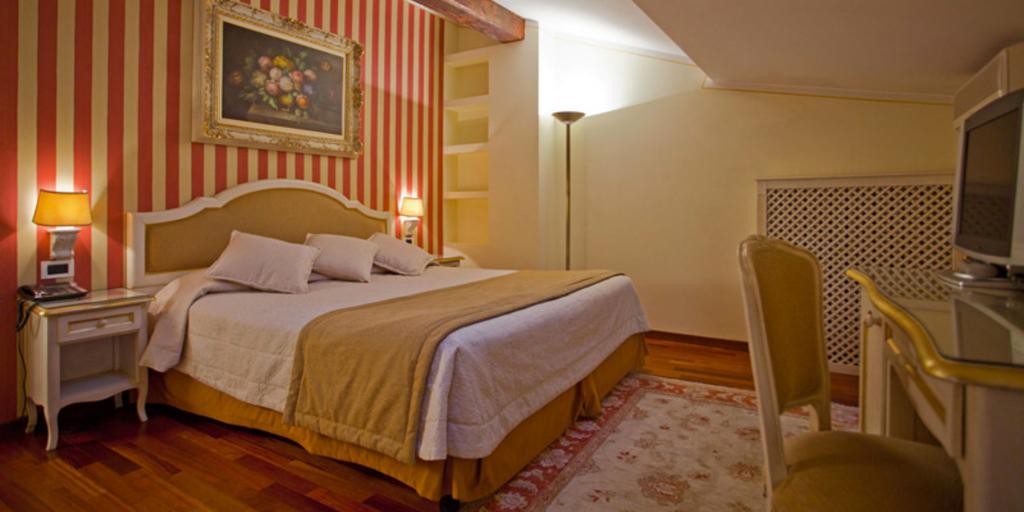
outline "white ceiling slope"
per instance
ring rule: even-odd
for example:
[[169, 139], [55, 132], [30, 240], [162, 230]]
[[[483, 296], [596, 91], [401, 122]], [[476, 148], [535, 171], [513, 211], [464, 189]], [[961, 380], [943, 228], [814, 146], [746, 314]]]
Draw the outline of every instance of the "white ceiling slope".
[[948, 101], [957, 88], [1004, 46], [1024, 40], [1024, 0], [635, 0], [636, 4], [707, 73], [716, 85], [826, 93], [832, 91], [846, 95]]
[[631, 0], [495, 0], [501, 5], [525, 18], [537, 21], [538, 25], [544, 30], [602, 43], [648, 51], [675, 58], [689, 60], [676, 44]]

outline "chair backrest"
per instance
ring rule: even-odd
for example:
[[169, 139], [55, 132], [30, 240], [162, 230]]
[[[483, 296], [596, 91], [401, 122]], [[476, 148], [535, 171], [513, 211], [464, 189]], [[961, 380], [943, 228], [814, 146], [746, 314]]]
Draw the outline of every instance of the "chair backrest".
[[753, 235], [740, 244], [739, 254], [750, 339], [750, 351], [759, 405], [769, 490], [774, 489], [787, 475], [779, 414], [795, 407], [812, 404], [815, 413], [812, 417], [812, 429], [825, 430], [830, 428], [830, 382], [823, 325], [821, 276], [818, 261], [811, 253], [781, 241]]

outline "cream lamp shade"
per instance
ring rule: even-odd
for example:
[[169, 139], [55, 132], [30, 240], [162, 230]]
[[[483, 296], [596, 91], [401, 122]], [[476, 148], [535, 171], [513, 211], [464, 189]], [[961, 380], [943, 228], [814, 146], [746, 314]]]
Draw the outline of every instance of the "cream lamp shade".
[[88, 192], [84, 191], [68, 192], [63, 192], [44, 190], [40, 190], [36, 207], [32, 221], [36, 225], [53, 227], [70, 226], [83, 226], [91, 224], [91, 210]]
[[412, 217], [422, 217], [424, 213], [424, 209], [423, 200], [419, 198], [405, 197], [402, 202], [399, 212], [399, 216]]
[[40, 190], [36, 207], [32, 221], [37, 225], [49, 227], [51, 252], [50, 257], [55, 260], [72, 260], [74, 255], [74, 245], [79, 230], [77, 226], [90, 225], [92, 220], [88, 191], [63, 192], [44, 190]]
[[419, 222], [419, 218], [423, 216], [424, 212], [423, 199], [412, 197], [405, 197], [402, 200], [399, 210], [399, 215], [407, 218], [402, 221], [402, 230], [406, 243], [412, 243], [418, 230]]

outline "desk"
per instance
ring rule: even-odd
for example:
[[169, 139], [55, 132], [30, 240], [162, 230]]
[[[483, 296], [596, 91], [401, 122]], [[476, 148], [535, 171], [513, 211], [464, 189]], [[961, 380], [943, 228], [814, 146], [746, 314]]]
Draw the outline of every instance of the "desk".
[[964, 485], [965, 511], [1024, 510], [1024, 293], [954, 289], [937, 280], [932, 270], [862, 268], [849, 270], [846, 274], [861, 285], [861, 428], [864, 432], [939, 443], [958, 464]]

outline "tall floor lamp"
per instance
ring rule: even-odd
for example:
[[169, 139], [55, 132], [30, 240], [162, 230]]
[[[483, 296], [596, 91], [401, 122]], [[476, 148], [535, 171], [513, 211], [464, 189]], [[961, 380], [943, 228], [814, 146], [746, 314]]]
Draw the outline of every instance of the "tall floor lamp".
[[569, 270], [571, 266], [571, 200], [572, 196], [571, 191], [571, 125], [585, 116], [584, 112], [570, 111], [560, 111], [552, 114], [557, 120], [565, 124], [566, 134], [566, 166], [565, 170], [566, 180], [566, 206], [565, 247], [565, 269]]

